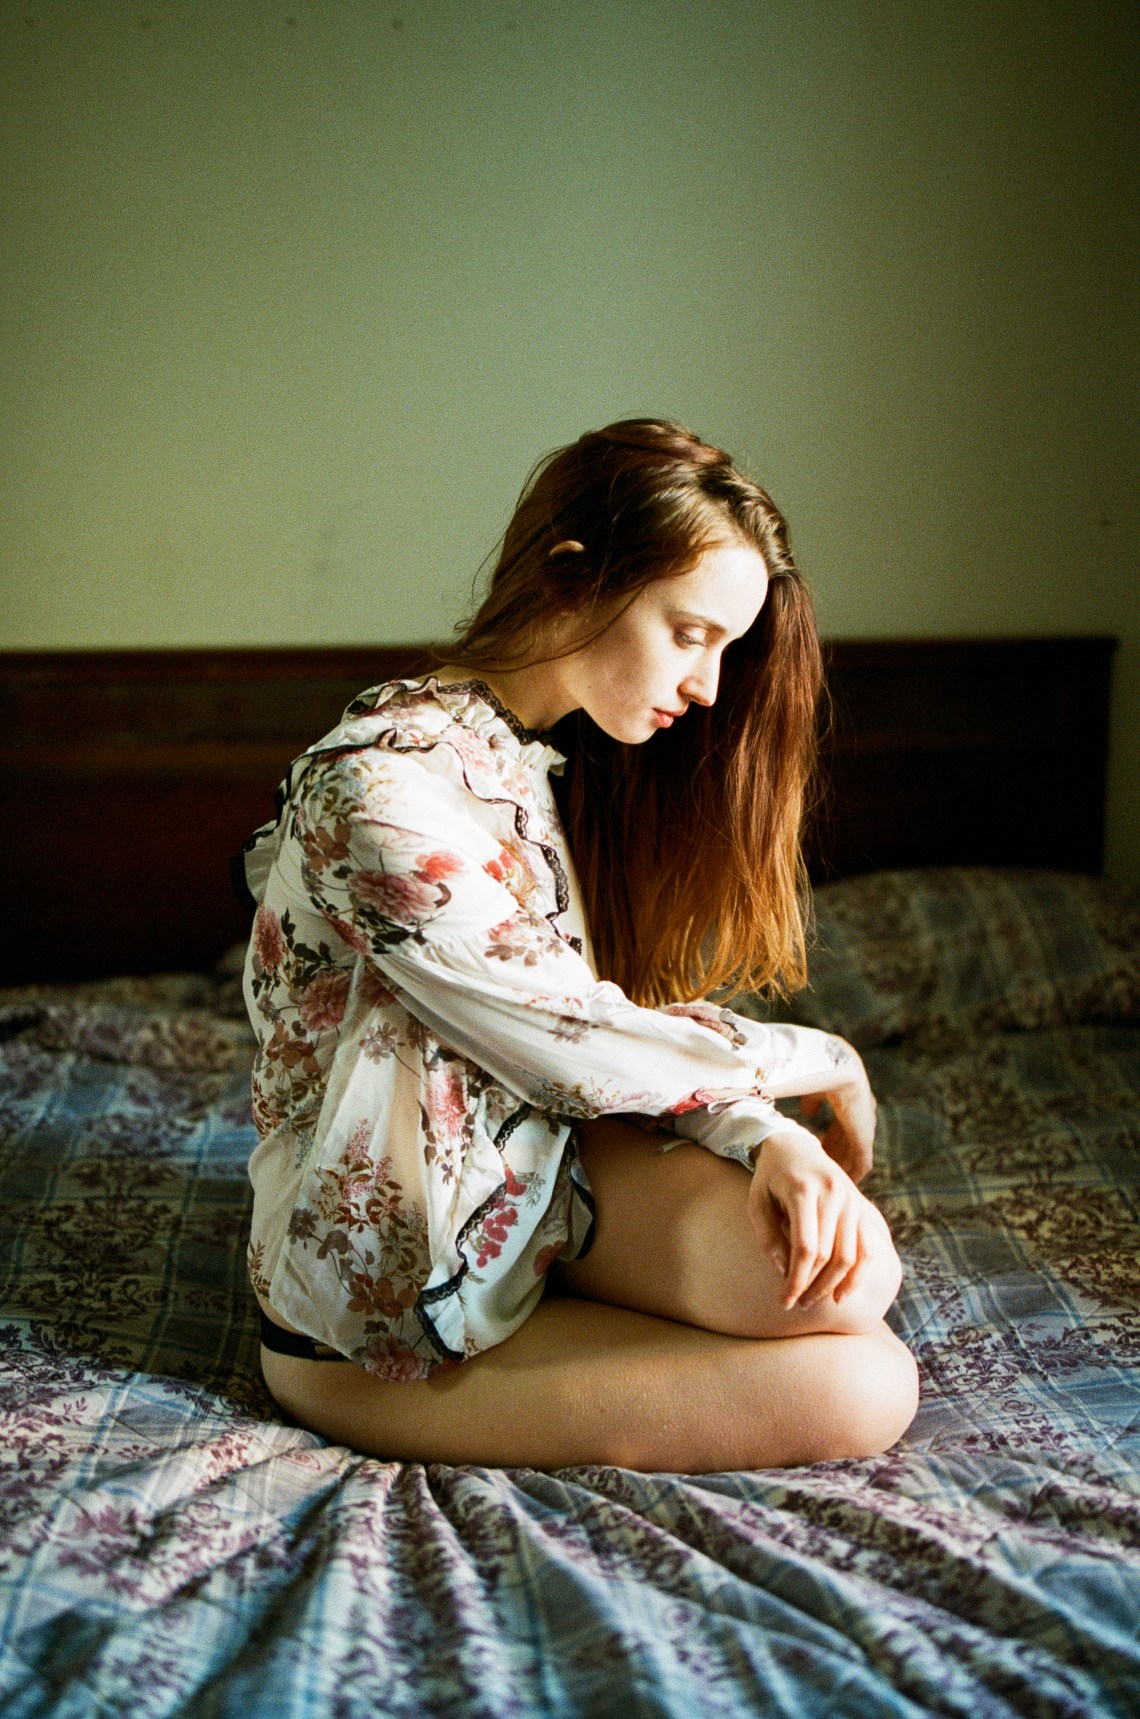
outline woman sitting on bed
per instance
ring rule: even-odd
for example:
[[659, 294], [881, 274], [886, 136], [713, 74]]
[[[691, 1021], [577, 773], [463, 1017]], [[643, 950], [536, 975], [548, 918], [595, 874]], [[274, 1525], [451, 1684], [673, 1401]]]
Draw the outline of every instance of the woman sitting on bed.
[[[871, 1166], [876, 1107], [860, 1057], [843, 1041], [811, 1029], [756, 1024], [709, 1000], [710, 993], [805, 983], [799, 832], [822, 668], [812, 609], [773, 502], [720, 452], [673, 424], [633, 419], [589, 435], [538, 464], [508, 527], [487, 597], [440, 672], [372, 688], [290, 771], [278, 821], [250, 838], [243, 861], [258, 907], [244, 981], [255, 1032], [252, 1278], [264, 1314], [262, 1361], [268, 1388], [285, 1411], [323, 1436], [384, 1458], [555, 1467], [592, 1461], [682, 1472], [761, 1467], [878, 1453], [902, 1435], [917, 1406], [915, 1365], [883, 1321], [901, 1277], [886, 1222], [856, 1187]], [[795, 1094], [813, 1116], [827, 1097], [834, 1117], [821, 1140], [774, 1107]]]

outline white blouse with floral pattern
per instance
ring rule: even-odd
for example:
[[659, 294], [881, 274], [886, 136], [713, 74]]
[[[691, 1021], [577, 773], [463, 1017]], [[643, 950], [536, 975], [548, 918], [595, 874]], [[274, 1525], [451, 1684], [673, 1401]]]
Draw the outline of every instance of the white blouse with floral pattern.
[[476, 1354], [508, 1337], [536, 1306], [551, 1261], [578, 1257], [592, 1238], [593, 1204], [576, 1148], [573, 1120], [620, 1112], [660, 1120], [719, 1154], [749, 1163], [748, 1149], [787, 1124], [765, 1090], [766, 1079], [830, 1070], [843, 1047], [814, 1029], [762, 1025], [707, 1003], [643, 1009], [595, 973], [578, 890], [548, 777], [566, 762], [542, 737], [527, 732], [480, 681], [442, 682], [431, 676], [382, 684], [354, 700], [341, 724], [296, 762], [282, 787], [280, 817], [251, 836], [243, 856], [245, 880], [258, 905], [244, 973], [245, 995], [258, 1040], [252, 1106], [260, 1141], [249, 1162], [255, 1197], [249, 1260], [253, 1285], [285, 1321], [390, 1381], [415, 1379]]

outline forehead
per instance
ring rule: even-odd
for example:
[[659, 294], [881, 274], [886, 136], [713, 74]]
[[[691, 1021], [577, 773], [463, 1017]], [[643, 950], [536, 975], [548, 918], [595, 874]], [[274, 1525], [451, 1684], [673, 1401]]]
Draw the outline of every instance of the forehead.
[[750, 545], [736, 541], [715, 544], [704, 550], [695, 566], [689, 572], [657, 580], [646, 590], [664, 607], [698, 615], [735, 636], [743, 634], [751, 626], [764, 602], [768, 581], [766, 568], [760, 552]]

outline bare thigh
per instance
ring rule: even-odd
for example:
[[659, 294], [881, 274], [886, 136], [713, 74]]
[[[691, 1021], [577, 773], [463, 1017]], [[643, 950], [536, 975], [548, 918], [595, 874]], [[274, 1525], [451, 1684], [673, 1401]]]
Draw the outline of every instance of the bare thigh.
[[898, 1265], [892, 1251], [865, 1290], [838, 1309], [832, 1301], [789, 1313], [779, 1303], [780, 1278], [746, 1217], [747, 1172], [687, 1142], [664, 1155], [641, 1131], [615, 1119], [584, 1130], [583, 1155], [597, 1202], [596, 1240], [586, 1259], [559, 1268], [554, 1291], [509, 1339], [449, 1372], [406, 1385], [381, 1381], [354, 1364], [307, 1361], [262, 1350], [264, 1378], [277, 1401], [293, 1417], [322, 1436], [386, 1460], [430, 1460], [548, 1468], [595, 1462], [673, 1473], [768, 1467], [875, 1454], [896, 1442], [918, 1406], [914, 1361], [881, 1320], [898, 1287]]
[[662, 1153], [659, 1140], [619, 1118], [603, 1118], [580, 1129], [582, 1158], [597, 1204], [594, 1242], [584, 1259], [555, 1267], [555, 1283], [566, 1292], [728, 1334], [765, 1338], [827, 1333], [854, 1335], [877, 1330], [898, 1289], [902, 1270], [891, 1246], [872, 1263], [861, 1286], [839, 1306], [829, 1297], [814, 1306], [785, 1310], [780, 1301], [783, 1279], [764, 1249], [747, 1213], [749, 1172], [687, 1140]]
[[727, 1336], [618, 1307], [567, 1297], [544, 1301], [511, 1338], [456, 1368], [423, 1381], [399, 1384], [379, 1380], [354, 1364], [301, 1360], [262, 1349], [265, 1382], [286, 1413], [325, 1438], [382, 1459], [554, 1468], [585, 1463], [609, 1463], [636, 1469], [683, 1472], [769, 1467], [875, 1454], [889, 1447], [908, 1426], [918, 1400], [915, 1370], [909, 1354], [885, 1327], [864, 1336], [821, 1335], [765, 1340]]

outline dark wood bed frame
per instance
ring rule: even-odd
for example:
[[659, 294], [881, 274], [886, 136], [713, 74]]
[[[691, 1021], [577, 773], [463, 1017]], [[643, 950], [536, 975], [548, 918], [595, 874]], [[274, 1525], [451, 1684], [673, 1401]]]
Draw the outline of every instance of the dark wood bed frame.
[[[13, 983], [208, 966], [248, 930], [248, 920], [229, 886], [227, 860], [253, 828], [272, 815], [274, 791], [289, 761], [332, 724], [361, 688], [426, 667], [423, 646], [355, 648], [0, 653], [0, 874], [7, 910], [0, 942], [3, 981]], [[817, 879], [919, 863], [1030, 865], [1101, 871], [1112, 638], [1084, 636], [1042, 639], [838, 641], [827, 647], [834, 719], [824, 742], [825, 796], [810, 835], [811, 867]]]

